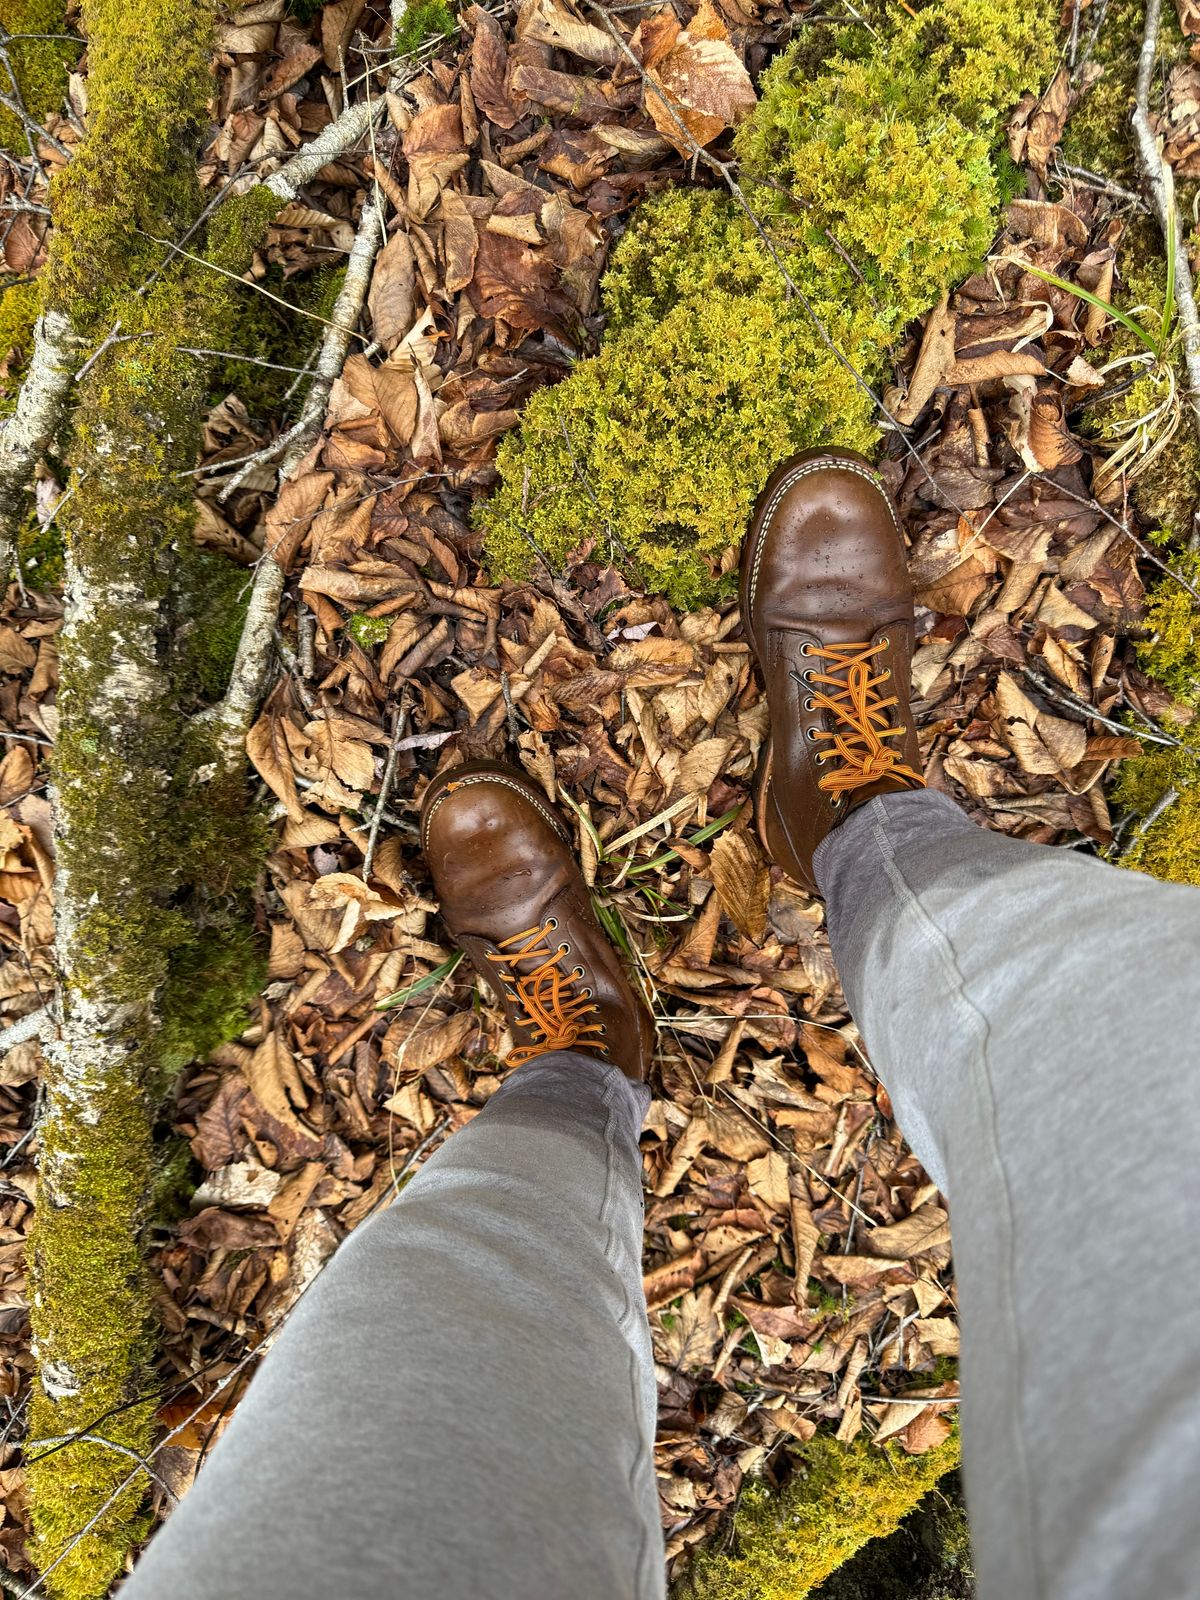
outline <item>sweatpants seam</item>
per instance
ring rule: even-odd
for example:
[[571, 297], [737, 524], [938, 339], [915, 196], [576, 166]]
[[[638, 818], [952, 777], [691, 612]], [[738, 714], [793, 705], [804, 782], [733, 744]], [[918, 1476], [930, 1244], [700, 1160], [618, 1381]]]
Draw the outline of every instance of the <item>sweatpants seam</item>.
[[900, 900], [912, 913], [925, 940], [949, 980], [951, 1000], [975, 1042], [969, 1058], [975, 1066], [977, 1087], [981, 1090], [987, 1138], [1003, 1198], [1003, 1239], [1004, 1277], [1000, 1295], [1014, 1353], [1015, 1403], [1004, 1407], [1018, 1475], [1021, 1513], [1027, 1532], [1025, 1543], [1035, 1598], [1045, 1594], [1037, 1529], [1037, 1521], [1023, 1427], [1025, 1358], [1020, 1325], [1014, 1305], [1015, 1265], [1015, 1213], [1009, 1179], [1000, 1155], [995, 1092], [989, 1060], [990, 1023], [967, 993], [966, 981], [949, 937], [937, 924], [903, 874], [888, 831], [886, 815], [881, 808], [871, 827], [887, 875]]
[[[617, 1172], [622, 1155], [618, 1135], [618, 1100], [625, 1091], [618, 1068], [611, 1067], [603, 1083], [603, 1099], [606, 1111], [605, 1128], [605, 1188], [599, 1217], [605, 1232], [605, 1257], [620, 1283], [624, 1308], [618, 1324], [627, 1352], [627, 1367], [632, 1415], [637, 1436], [637, 1447], [629, 1469], [627, 1482], [633, 1504], [640, 1504], [639, 1482], [648, 1474], [651, 1484], [655, 1481], [652, 1452], [647, 1445], [647, 1430], [642, 1413], [638, 1359], [628, 1333], [638, 1317], [629, 1286], [618, 1259], [617, 1238], [613, 1218], [619, 1184]], [[655, 1588], [647, 1567], [650, 1532], [643, 1518], [639, 1517], [639, 1537], [634, 1566], [635, 1592], [653, 1596]]]

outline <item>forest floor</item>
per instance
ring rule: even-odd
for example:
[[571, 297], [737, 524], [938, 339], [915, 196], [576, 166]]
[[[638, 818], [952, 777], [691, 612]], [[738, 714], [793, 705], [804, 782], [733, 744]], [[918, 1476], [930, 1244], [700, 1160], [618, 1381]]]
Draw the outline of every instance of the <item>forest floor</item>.
[[[257, 904], [269, 964], [259, 1006], [242, 1035], [187, 1071], [171, 1114], [201, 1180], [189, 1212], [156, 1232], [152, 1254], [164, 1327], [162, 1422], [190, 1421], [157, 1458], [156, 1510], [185, 1489], [253, 1373], [256, 1355], [347, 1233], [392, 1199], [412, 1167], [476, 1114], [502, 1081], [503, 1020], [441, 926], [417, 842], [417, 805], [439, 763], [484, 755], [522, 763], [563, 810], [611, 926], [636, 963], [659, 1025], [653, 1100], [642, 1144], [647, 1178], [646, 1283], [660, 1384], [658, 1472], [671, 1567], [734, 1507], [746, 1475], [786, 1471], [784, 1446], [823, 1428], [930, 1449], [949, 1433], [958, 1338], [946, 1205], [904, 1144], [845, 1007], [819, 905], [765, 861], [745, 809], [767, 715], [733, 602], [686, 615], [630, 588], [595, 547], [578, 550], [568, 577], [492, 586], [469, 508], [492, 484], [494, 447], [532, 390], [569, 367], [573, 327], [599, 338], [597, 283], [620, 220], [644, 194], [693, 177], [648, 114], [640, 79], [601, 30], [553, 0], [526, 0], [520, 12], [465, 12], [463, 33], [397, 99], [375, 141], [329, 166], [271, 230], [263, 270], [324, 267], [346, 250], [372, 172], [405, 225], [379, 257], [370, 301], [375, 339], [409, 359], [407, 382], [384, 383], [359, 347], [335, 387], [323, 437], [278, 499], [273, 464], [262, 462], [224, 499], [233, 472], [278, 429], [232, 394], [213, 407], [198, 473], [199, 539], [249, 565], [268, 547], [288, 560], [279, 677], [249, 741], [252, 760], [280, 824]], [[905, 521], [919, 606], [914, 694], [928, 776], [988, 828], [1090, 852], [1113, 844], [1107, 785], [1114, 764], [1161, 730], [1171, 699], [1138, 670], [1131, 645], [1144, 616], [1145, 551], [1126, 503], [1092, 497], [1097, 446], [1077, 431], [1107, 336], [1105, 314], [1025, 271], [1041, 261], [1106, 299], [1132, 198], [1067, 172], [1056, 152], [1066, 91], [1018, 114], [1011, 139], [1028, 184], [988, 262], [897, 349], [891, 405], [908, 425], [911, 451], [885, 436], [883, 468]], [[61, 600], [33, 574], [10, 588], [1, 628], [0, 1003], [17, 1016], [51, 992], [52, 858], [48, 780]], [[323, 125], [334, 50], [354, 36], [362, 8], [336, 0], [304, 22], [269, 0], [225, 29], [216, 131], [204, 162], [209, 184], [270, 161]], [[0, 1495], [0, 1558], [16, 1574], [25, 1567], [19, 1443], [30, 1372], [22, 1248], [33, 1210], [38, 1044], [26, 1043], [0, 1066]], [[719, 0], [736, 50], [754, 75], [809, 9]], [[37, 214], [20, 212], [7, 237], [9, 271], [37, 271]]]

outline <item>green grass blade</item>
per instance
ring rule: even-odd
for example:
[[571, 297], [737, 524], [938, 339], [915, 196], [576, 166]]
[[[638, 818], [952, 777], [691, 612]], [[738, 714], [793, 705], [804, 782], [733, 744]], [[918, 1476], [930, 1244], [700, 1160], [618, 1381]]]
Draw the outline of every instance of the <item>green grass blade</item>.
[[[699, 845], [705, 843], [736, 819], [742, 808], [738, 806], [700, 828], [688, 837], [686, 843], [693, 845]], [[649, 861], [630, 866], [627, 873], [628, 878], [654, 870], [668, 864], [679, 855], [675, 849], [669, 848]]]
[[373, 1010], [380, 1011], [396, 1008], [405, 1004], [411, 999], [433, 987], [452, 975], [464, 957], [464, 951], [458, 950], [433, 970], [376, 1004]]
[[[1100, 310], [1117, 321], [1139, 340], [1156, 357], [1161, 357], [1161, 345], [1144, 327], [1128, 314], [1082, 287], [1026, 262], [1020, 262], [1023, 268], [1035, 276]], [[1173, 283], [1170, 291], [1173, 299]]]

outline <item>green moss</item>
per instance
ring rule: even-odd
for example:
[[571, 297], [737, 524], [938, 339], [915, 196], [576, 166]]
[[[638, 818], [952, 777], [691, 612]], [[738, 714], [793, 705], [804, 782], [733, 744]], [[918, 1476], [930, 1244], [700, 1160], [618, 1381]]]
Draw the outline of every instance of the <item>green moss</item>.
[[181, 554], [181, 572], [175, 604], [179, 620], [175, 635], [180, 657], [178, 672], [182, 692], [198, 692], [206, 701], [216, 701], [226, 690], [242, 632], [253, 576], [246, 568], [216, 552], [185, 547]]
[[64, 578], [64, 541], [56, 522], [44, 528], [39, 526], [35, 515], [31, 513], [18, 531], [17, 544], [18, 561], [24, 581], [29, 588], [42, 593], [60, 588]]
[[[602, 289], [609, 327], [599, 355], [579, 363], [566, 381], [531, 398], [519, 433], [504, 440], [498, 454], [499, 488], [477, 513], [494, 575], [522, 579], [542, 560], [559, 569], [588, 541], [647, 588], [686, 608], [727, 590], [731, 557], [755, 495], [774, 463], [795, 449], [832, 442], [866, 450], [875, 442], [872, 402], [818, 331], [753, 228], [732, 200], [679, 189], [643, 205], [613, 255]], [[994, 157], [1000, 118], [1022, 88], [1038, 85], [1053, 65], [1053, 21], [1007, 0], [976, 7], [959, 0], [936, 0], [912, 21], [889, 15], [887, 37], [866, 47], [861, 33], [822, 28], [820, 52], [807, 34], [763, 75], [759, 108], [738, 133], [736, 146], [755, 211], [770, 225], [776, 250], [838, 351], [871, 382], [879, 379], [903, 325], [976, 264], [992, 238], [1001, 189]]]
[[[126, 1406], [148, 1387], [152, 1293], [137, 1243], [151, 1163], [146, 1104], [134, 1081], [109, 1086], [100, 1124], [87, 1123], [50, 1088], [46, 1121], [42, 1127], [43, 1166], [70, 1150], [70, 1206], [56, 1207], [44, 1197], [39, 1203], [30, 1262], [35, 1291], [32, 1315], [43, 1375], [77, 1390], [54, 1400], [36, 1384], [29, 1411], [31, 1457], [27, 1472], [37, 1537], [36, 1560], [45, 1570], [131, 1474], [130, 1458], [99, 1444], [79, 1440], [55, 1451], [50, 1443], [78, 1430], [94, 1431], [143, 1457], [153, 1441], [153, 1404]], [[100, 1600], [124, 1565], [125, 1553], [145, 1536], [144, 1481], [139, 1475], [88, 1533], [43, 1582], [48, 1593], [76, 1600]]]
[[[16, 38], [9, 48], [9, 56], [25, 110], [40, 125], [60, 107], [66, 90], [68, 73], [81, 54], [81, 42], [70, 39]], [[0, 25], [9, 35], [67, 35], [66, 7], [62, 0], [0, 0]], [[0, 147], [22, 157], [28, 149], [28, 137], [22, 122], [6, 109], [0, 109]], [[3, 90], [10, 93], [10, 86], [6, 76]]]
[[688, 1600], [800, 1600], [870, 1540], [893, 1532], [939, 1479], [959, 1464], [958, 1432], [924, 1456], [908, 1456], [893, 1443], [878, 1448], [863, 1437], [847, 1446], [821, 1434], [804, 1446], [797, 1472], [779, 1493], [772, 1493], [763, 1485], [751, 1485], [742, 1496], [733, 1524], [731, 1549], [702, 1553], [680, 1595]]
[[248, 919], [246, 905], [235, 902], [229, 909], [234, 912], [227, 927], [207, 929], [180, 944], [172, 954], [168, 978], [162, 1001], [163, 1024], [157, 1050], [158, 1082], [166, 1093], [186, 1066], [205, 1057], [219, 1045], [242, 1034], [249, 1022], [249, 1009], [266, 981], [267, 962], [265, 946]]
[[347, 620], [346, 627], [351, 636], [365, 651], [384, 643], [388, 635], [393, 619], [385, 616], [375, 616], [365, 613], [356, 613]]
[[[235, 346], [260, 361], [216, 360], [211, 367], [210, 396], [214, 405], [232, 392], [243, 402], [252, 419], [263, 421], [275, 417], [289, 390], [295, 387], [297, 376], [294, 370], [321, 331], [313, 317], [328, 320], [346, 269], [330, 267], [286, 281], [280, 268], [272, 266], [259, 286], [295, 307], [294, 311], [250, 287], [238, 292]], [[210, 244], [206, 259], [234, 258], [244, 264], [253, 253], [253, 243], [245, 242], [245, 255], [237, 256], [235, 247], [223, 241], [217, 251]], [[254, 209], [250, 221], [270, 215], [277, 201]], [[248, 225], [244, 237], [247, 242], [253, 238], [253, 227]], [[276, 367], [262, 366], [261, 361], [277, 363]]]
[[1140, 757], [1122, 763], [1113, 792], [1117, 804], [1143, 819], [1173, 790], [1178, 796], [1155, 822], [1140, 833], [1127, 853], [1120, 858], [1122, 865], [1168, 881], [1200, 885], [1200, 717], [1185, 734], [1185, 743], [1179, 748], [1153, 747]]
[[455, 13], [443, 0], [418, 0], [405, 8], [399, 25], [393, 36], [393, 53], [402, 56], [413, 52], [432, 39], [446, 37], [453, 33], [457, 25]]
[[[1062, 143], [1065, 160], [1126, 184], [1137, 180], [1136, 160], [1129, 127], [1145, 14], [1144, 0], [1113, 0], [1104, 10], [1101, 28], [1089, 61], [1089, 69], [1100, 68], [1100, 74], [1079, 105], [1071, 112]], [[1172, 62], [1185, 58], [1187, 53], [1174, 7], [1162, 8], [1154, 79], [1162, 82]], [[1090, 17], [1082, 16], [1082, 38], [1090, 37]]]
[[44, 276], [47, 301], [69, 309], [79, 330], [106, 333], [115, 317], [115, 303], [129, 286], [135, 286], [163, 261], [164, 247], [200, 209], [195, 154], [206, 120], [211, 84], [209, 57], [215, 10], [212, 0], [189, 6], [177, 0], [83, 0], [83, 23], [88, 39], [88, 136], [69, 165], [53, 179], [51, 201], [56, 223], [54, 243]]
[[[1197, 606], [1191, 594], [1179, 583], [1165, 576], [1148, 592], [1145, 624], [1150, 636], [1136, 646], [1139, 664], [1183, 705], [1193, 707], [1200, 705], [1200, 641], [1197, 637]], [[1195, 586], [1200, 586], [1200, 555], [1186, 550], [1170, 552], [1171, 566]]]
[[966, 1513], [956, 1472], [942, 1480], [890, 1536], [870, 1541], [861, 1551], [815, 1590], [811, 1600], [969, 1600], [974, 1593], [974, 1561]]
[[7, 283], [0, 294], [0, 362], [7, 370], [0, 380], [0, 417], [10, 414], [15, 407], [25, 369], [32, 351], [35, 324], [38, 316], [40, 295], [37, 285], [32, 280]]

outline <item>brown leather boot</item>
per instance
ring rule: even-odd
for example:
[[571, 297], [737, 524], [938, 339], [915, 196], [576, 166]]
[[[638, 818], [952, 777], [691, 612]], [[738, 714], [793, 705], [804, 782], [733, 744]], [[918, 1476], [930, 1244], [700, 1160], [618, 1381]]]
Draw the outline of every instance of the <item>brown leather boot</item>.
[[756, 817], [763, 844], [786, 873], [811, 892], [817, 891], [811, 865], [817, 845], [856, 807], [878, 794], [923, 785], [916, 733], [908, 703], [914, 636], [912, 591], [898, 517], [871, 464], [851, 451], [821, 450], [797, 455], [774, 471], [757, 502], [741, 557], [741, 607], [743, 626], [765, 680], [772, 730], [756, 779]]
[[447, 924], [476, 969], [502, 1003], [515, 1046], [506, 1059], [514, 1066], [554, 1050], [573, 1049], [600, 1055], [637, 1081], [646, 1077], [656, 1037], [651, 1018], [625, 976], [620, 959], [596, 920], [585, 884], [570, 847], [568, 831], [540, 790], [516, 769], [497, 763], [474, 761], [443, 772], [431, 784], [422, 801], [421, 840]]

